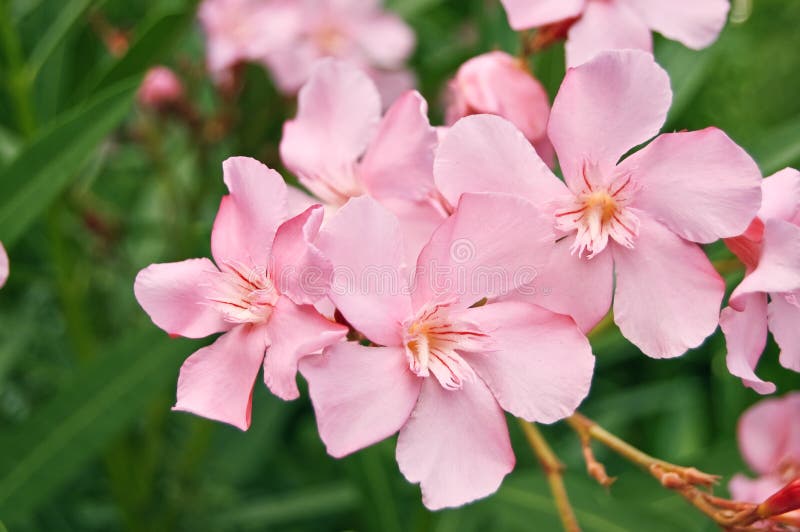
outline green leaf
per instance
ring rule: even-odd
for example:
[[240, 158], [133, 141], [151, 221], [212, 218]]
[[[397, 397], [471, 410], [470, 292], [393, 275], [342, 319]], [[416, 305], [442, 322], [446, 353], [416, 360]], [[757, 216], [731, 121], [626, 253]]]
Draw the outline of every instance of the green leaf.
[[[74, 25], [79, 21], [92, 2], [92, 0], [72, 0], [67, 2], [62, 6], [58, 16], [51, 26], [46, 31], [33, 50], [28, 61], [28, 73], [31, 79], [35, 79], [47, 60], [58, 48]], [[102, 4], [103, 0], [97, 3]]]
[[[649, 489], [642, 490], [656, 481], [643, 477], [638, 492], [620, 497], [615, 495], [615, 487], [605, 490], [584, 474], [575, 472], [564, 475], [567, 492], [580, 525], [585, 532], [628, 532], [634, 530], [646, 530], [650, 532], [668, 532], [674, 530], [688, 530], [676, 525], [677, 518], [656, 508], [653, 501], [648, 498], [652, 493]], [[484, 504], [494, 510], [498, 519], [507, 520], [507, 525], [495, 527], [501, 530], [529, 530], [530, 523], [535, 522], [540, 530], [559, 530], [561, 526], [551, 493], [545, 480], [541, 474], [521, 473], [507, 480], [498, 492]], [[698, 513], [689, 517], [693, 523], [703, 522], [704, 517]], [[679, 498], [674, 493], [669, 496]], [[687, 512], [695, 512], [690, 507]]]
[[703, 86], [712, 70], [711, 66], [717, 59], [716, 47], [699, 52], [690, 49], [677, 42], [666, 40], [660, 40], [656, 50], [656, 56], [659, 63], [669, 74], [673, 92], [673, 98], [665, 131], [669, 129], [682, 115]]
[[760, 138], [759, 142], [750, 149], [751, 153], [756, 160], [765, 175], [769, 175], [788, 166], [794, 166], [800, 162], [800, 115], [776, 128], [765, 132]]
[[0, 240], [11, 246], [75, 177], [81, 166], [101, 142], [127, 115], [139, 80], [126, 80], [97, 95], [89, 101], [66, 113], [28, 145], [22, 148], [15, 159], [0, 171]]
[[165, 13], [161, 12], [154, 15], [144, 22], [129, 50], [118, 60], [101, 70], [94, 79], [93, 91], [107, 87], [119, 81], [143, 74], [147, 69], [160, 61], [164, 60], [194, 19], [194, 8], [185, 10]]
[[27, 515], [44, 502], [52, 499], [54, 493], [74, 476], [121, 431], [137, 419], [150, 401], [174, 379], [181, 360], [191, 351], [192, 343], [184, 340], [172, 340], [153, 328], [146, 333], [136, 332], [95, 362], [79, 370], [65, 386], [27, 422], [0, 437], [0, 449], [4, 449], [0, 461], [0, 514], [8, 521]]
[[239, 506], [219, 516], [217, 522], [220, 527], [236, 526], [241, 528], [263, 530], [272, 526], [328, 516], [350, 511], [358, 506], [361, 501], [359, 492], [352, 484], [340, 482], [332, 484], [303, 490], [257, 501]]

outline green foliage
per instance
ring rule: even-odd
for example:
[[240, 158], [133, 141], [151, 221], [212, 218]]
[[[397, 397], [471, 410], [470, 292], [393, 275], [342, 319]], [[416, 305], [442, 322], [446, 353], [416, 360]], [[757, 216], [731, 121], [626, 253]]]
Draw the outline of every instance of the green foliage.
[[[292, 102], [278, 95], [265, 71], [255, 65], [244, 69], [242, 91], [230, 100], [220, 98], [204, 74], [202, 36], [194, 21], [196, 2], [189, 0], [134, 2], [119, 0], [0, 0], [0, 238], [11, 254], [12, 277], [0, 297], [0, 530], [26, 531], [366, 530], [436, 532], [482, 530], [559, 530], [559, 525], [546, 482], [515, 424], [510, 424], [518, 465], [496, 496], [461, 509], [432, 513], [422, 508], [418, 488], [407, 483], [397, 469], [392, 439], [340, 461], [326, 456], [306, 394], [293, 404], [273, 398], [257, 383], [249, 433], [170, 410], [179, 363], [202, 343], [170, 339], [147, 320], [132, 296], [133, 277], [146, 264], [208, 255], [208, 235], [222, 189], [219, 163], [230, 154], [253, 155], [280, 169], [277, 147], [283, 121], [294, 113]], [[800, 162], [800, 76], [795, 50], [800, 49], [800, 3], [780, 0], [758, 0], [748, 21], [730, 25], [715, 46], [698, 53], [658, 37], [655, 54], [671, 75], [675, 96], [667, 130], [720, 126], [752, 153], [766, 174]], [[613, 326], [593, 338], [598, 372], [584, 411], [627, 440], [661, 458], [694, 465], [727, 477], [744, 469], [735, 443], [735, 424], [742, 410], [759, 398], [726, 372], [720, 334], [678, 360], [655, 361], [643, 357]], [[644, 474], [598, 446], [596, 455], [619, 480], [609, 491], [598, 487], [584, 473], [578, 441], [559, 423], [542, 429], [569, 470], [565, 482], [585, 531], [713, 531], [705, 519]], [[516, 52], [519, 45], [497, 0], [393, 0], [386, 2], [413, 25], [419, 42], [412, 64], [435, 123], [441, 123], [445, 85], [463, 60], [494, 48]], [[228, 134], [209, 142], [179, 121], [154, 115], [131, 105], [143, 71], [161, 61], [177, 69], [199, 114], [228, 117], [232, 124]], [[552, 96], [564, 74], [563, 47], [557, 46], [533, 58], [532, 67]], [[98, 19], [129, 31], [132, 43], [126, 55], [114, 58], [105, 48], [97, 28]], [[776, 347], [771, 343], [758, 371], [785, 392], [797, 387], [796, 375], [779, 368]], [[715, 261], [731, 259], [723, 246], [708, 248]]]

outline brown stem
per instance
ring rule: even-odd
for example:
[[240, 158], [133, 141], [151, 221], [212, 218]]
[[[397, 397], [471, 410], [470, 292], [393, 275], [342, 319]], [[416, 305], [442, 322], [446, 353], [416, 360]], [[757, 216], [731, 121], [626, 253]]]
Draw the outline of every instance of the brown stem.
[[719, 477], [702, 472], [692, 467], [679, 466], [650, 456], [610, 433], [591, 420], [577, 413], [566, 420], [583, 441], [594, 440], [604, 445], [624, 458], [646, 470], [665, 487], [678, 493], [691, 504], [726, 530], [744, 530], [760, 519], [757, 513], [757, 505], [750, 503], [731, 501], [717, 497], [697, 487], [709, 488], [718, 482]]
[[544, 471], [551, 489], [559, 515], [561, 519], [565, 532], [580, 532], [580, 527], [569, 500], [562, 475], [564, 467], [550, 447], [537, 427], [533, 423], [518, 419], [527, 440], [538, 459]]

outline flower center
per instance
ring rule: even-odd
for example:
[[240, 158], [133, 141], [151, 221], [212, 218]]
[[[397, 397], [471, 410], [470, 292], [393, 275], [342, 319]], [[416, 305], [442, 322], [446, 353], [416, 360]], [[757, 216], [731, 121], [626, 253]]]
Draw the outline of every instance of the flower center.
[[337, 28], [329, 25], [325, 25], [318, 29], [313, 35], [313, 40], [324, 55], [337, 55], [341, 53], [346, 43], [346, 39], [342, 32]]
[[570, 250], [581, 257], [585, 251], [589, 252], [589, 258], [604, 250], [608, 244], [609, 238], [628, 248], [634, 248], [634, 240], [639, 231], [639, 219], [628, 206], [635, 192], [635, 188], [629, 175], [622, 175], [612, 180], [610, 184], [606, 184], [595, 166], [584, 165], [582, 172], [584, 188], [572, 198], [567, 205], [556, 211], [556, 228], [566, 232], [576, 231], [576, 236]]
[[280, 295], [265, 268], [249, 268], [238, 261], [230, 261], [225, 263], [228, 269], [217, 272], [217, 280], [210, 287], [207, 299], [222, 315], [226, 322], [241, 324], [246, 323], [263, 323], [268, 321]]
[[444, 388], [450, 390], [460, 389], [465, 381], [475, 380], [475, 372], [458, 352], [483, 352], [491, 350], [490, 338], [475, 325], [464, 320], [451, 317], [451, 301], [426, 305], [417, 315], [403, 324], [405, 349], [411, 371], [418, 376], [427, 377], [433, 374]]

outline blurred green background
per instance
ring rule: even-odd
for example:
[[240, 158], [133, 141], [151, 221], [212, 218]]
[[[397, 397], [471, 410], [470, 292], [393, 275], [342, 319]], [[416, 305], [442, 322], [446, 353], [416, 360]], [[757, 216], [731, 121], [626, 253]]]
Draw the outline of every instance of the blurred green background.
[[[203, 39], [195, 18], [195, 2], [188, 0], [0, 0], [0, 236], [11, 256], [11, 279], [0, 293], [0, 520], [10, 531], [377, 530], [385, 531], [556, 530], [560, 529], [544, 478], [512, 419], [509, 424], [519, 463], [496, 496], [459, 510], [431, 513], [422, 508], [418, 488], [405, 482], [394, 461], [392, 439], [341, 461], [328, 457], [318, 437], [308, 397], [282, 404], [257, 381], [252, 427], [248, 433], [171, 410], [179, 365], [201, 342], [171, 339], [151, 324], [132, 296], [135, 272], [151, 263], [208, 255], [209, 233], [222, 188], [220, 162], [231, 154], [250, 155], [281, 169], [277, 152], [281, 123], [294, 114], [294, 103], [278, 95], [263, 68], [248, 66], [241, 94], [226, 101], [219, 98], [203, 72]], [[737, 17], [714, 46], [700, 53], [657, 38], [656, 58], [669, 70], [676, 95], [667, 130], [719, 126], [752, 153], [766, 174], [800, 162], [800, 5], [796, 0], [735, 1]], [[612, 329], [592, 337], [599, 363], [593, 389], [582, 411], [632, 443], [661, 458], [697, 466], [728, 477], [743, 468], [735, 440], [736, 418], [759, 397], [726, 372], [721, 334], [676, 361], [648, 360]], [[608, 491], [586, 477], [576, 439], [562, 424], [543, 429], [568, 469], [567, 486], [581, 523], [587, 531], [714, 531], [712, 524], [645, 475], [598, 447], [597, 455], [620, 480]], [[494, 48], [516, 51], [519, 43], [496, 0], [395, 0], [388, 3], [416, 29], [419, 44], [412, 63], [435, 123], [441, 123], [443, 86], [465, 59]], [[159, 63], [170, 65], [185, 81], [195, 106], [204, 117], [226, 116], [228, 134], [209, 139], [179, 122], [138, 109], [134, 96], [145, 69]], [[534, 69], [553, 95], [563, 75], [563, 46], [534, 57]], [[772, 340], [758, 372], [778, 384], [780, 394], [799, 387], [798, 375], [779, 368]], [[121, 58], [112, 56], [100, 37], [109, 26], [127, 31], [132, 46]], [[742, 275], [723, 246], [708, 248], [733, 286]]]

